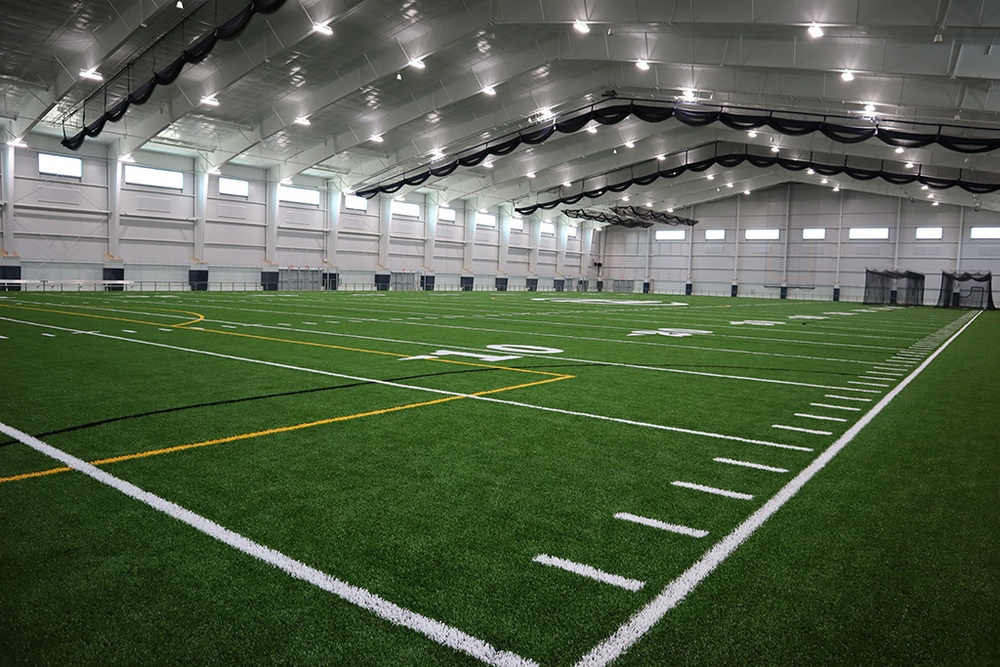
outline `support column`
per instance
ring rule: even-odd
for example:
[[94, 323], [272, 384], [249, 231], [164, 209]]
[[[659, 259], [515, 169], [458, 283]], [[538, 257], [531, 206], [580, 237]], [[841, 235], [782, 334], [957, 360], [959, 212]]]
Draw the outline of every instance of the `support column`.
[[781, 297], [786, 299], [787, 293], [788, 263], [789, 256], [791, 213], [791, 190], [792, 186], [790, 182], [786, 187], [786, 201], [785, 222], [783, 234], [783, 259], [781, 281]]
[[529, 239], [528, 274], [533, 277], [537, 277], [538, 261], [541, 231], [541, 220], [536, 213], [524, 220], [528, 226]]
[[334, 269], [338, 268], [338, 237], [343, 195], [341, 190], [336, 182], [331, 179], [326, 181], [326, 202], [327, 206], [323, 255], [323, 261], [326, 266]]
[[733, 276], [731, 288], [731, 296], [737, 296], [738, 292], [739, 265], [740, 233], [741, 211], [741, 197], [736, 197], [736, 207], [735, 226]]
[[379, 209], [378, 257], [377, 264], [378, 268], [382, 270], [389, 270], [389, 249], [391, 226], [393, 197], [383, 193], [378, 195]]
[[121, 261], [120, 252], [120, 225], [121, 191], [123, 178], [124, 162], [120, 160], [115, 144], [111, 144], [108, 148], [108, 209], [109, 213], [107, 223], [107, 246], [106, 259]]
[[580, 236], [581, 244], [581, 278], [586, 278], [594, 261], [591, 255], [593, 247], [593, 236], [594, 230], [593, 223], [585, 221], [581, 223], [578, 232]]
[[431, 193], [427, 198], [425, 231], [424, 236], [424, 244], [423, 271], [430, 275], [434, 275], [436, 271], [434, 254], [436, 241], [436, 236], [441, 208], [440, 195], [436, 193]]
[[899, 254], [900, 233], [902, 217], [902, 204], [903, 200], [901, 197], [897, 199], [897, 204], [896, 225], [894, 237], [894, 247], [893, 268], [894, 272], [899, 270], [898, 260]]
[[961, 270], [964, 238], [966, 207], [961, 205], [959, 213], [959, 231], [957, 247], [955, 271], [960, 274]]
[[835, 276], [833, 295], [833, 301], [840, 301], [840, 272], [842, 251], [843, 231], [844, 208], [843, 189], [840, 194], [838, 224], [837, 249]]
[[557, 277], [565, 278], [565, 261], [568, 233], [568, 225], [566, 220], [561, 217], [556, 224], [557, 239], [556, 250], [556, 260], [555, 271]]
[[[695, 228], [690, 226], [688, 237], [688, 251], [687, 274], [685, 288], [685, 294], [690, 295], [693, 291], [693, 251]], [[689, 218], [696, 220], [695, 207], [691, 205]]]
[[499, 241], [498, 258], [498, 274], [502, 276], [507, 276], [507, 267], [509, 252], [510, 230], [510, 226], [513, 213], [513, 205], [509, 203], [503, 203], [498, 206]]
[[651, 282], [651, 270], [653, 250], [655, 234], [652, 227], [645, 227], [646, 239], [646, 246], [644, 272], [642, 279], [643, 282]]
[[466, 199], [464, 211], [464, 232], [463, 255], [463, 262], [462, 271], [469, 275], [474, 275], [473, 263], [476, 225], [475, 221], [477, 210], [475, 201]]
[[201, 157], [195, 159], [194, 188], [194, 210], [192, 263], [203, 263], [204, 251], [205, 230], [207, 214], [207, 202], [210, 176], [208, 172], [208, 163]]
[[14, 195], [13, 188], [14, 178], [15, 148], [4, 142], [0, 149], [0, 160], [2, 160], [2, 183], [0, 183], [0, 197], [3, 203], [0, 209], [0, 257], [17, 256], [14, 241], [14, 216], [13, 209]]
[[278, 191], [280, 176], [277, 168], [267, 169], [266, 182], [265, 232], [265, 250], [263, 264], [273, 266], [277, 265], [277, 229], [278, 207]]

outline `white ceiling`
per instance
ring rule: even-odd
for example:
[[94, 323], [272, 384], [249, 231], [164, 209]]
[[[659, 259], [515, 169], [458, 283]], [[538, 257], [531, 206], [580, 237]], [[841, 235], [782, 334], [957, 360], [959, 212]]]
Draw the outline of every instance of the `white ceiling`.
[[[953, 135], [978, 126], [975, 136], [1000, 136], [1000, 0], [411, 0], [287, 0], [275, 13], [256, 15], [238, 39], [220, 42], [203, 62], [187, 66], [174, 84], [158, 87], [149, 101], [87, 141], [119, 155], [142, 149], [198, 156], [210, 167], [238, 164], [269, 168], [276, 178], [319, 174], [347, 191], [392, 180], [430, 165], [433, 149], [453, 156], [531, 126], [544, 106], [560, 115], [606, 101], [607, 96], [682, 103], [682, 90], [693, 89], [699, 104], [769, 110], [785, 116], [806, 112], [843, 117], [948, 124]], [[128, 93], [128, 76], [111, 79], [129, 63], [134, 87], [216, 25], [240, 12], [251, 0], [186, 1], [180, 10], [174, 0], [50, 0], [43, 3], [0, 0], [0, 117], [7, 139], [35, 134], [72, 135], [80, 129], [82, 101], [97, 93], [87, 106], [87, 123], [103, 112], [105, 83], [109, 106]], [[553, 199], [564, 188], [632, 164], [651, 163], [658, 156], [721, 142], [726, 152], [764, 152], [775, 143], [783, 154], [843, 165], [845, 159], [900, 171], [909, 159], [919, 168], [975, 175], [973, 180], [1000, 183], [1000, 155], [995, 152], [967, 155], [934, 145], [898, 154], [879, 140], [844, 145], [818, 133], [795, 137], [762, 130], [756, 138], [718, 123], [694, 129], [673, 119], [653, 124], [633, 118], [589, 132], [555, 134], [547, 141], [494, 159], [493, 166], [462, 168], [419, 189], [438, 193], [442, 201], [471, 200], [476, 207]], [[694, 173], [630, 189], [632, 203], [652, 202], [655, 209], [677, 208], [791, 181], [818, 183], [820, 176], [744, 164], [732, 169], [714, 167], [715, 181]], [[903, 186], [838, 176], [828, 184], [897, 196], [924, 197], [918, 183]], [[937, 193], [940, 202], [1000, 209], [1000, 193], [976, 198], [956, 187]], [[95, 67], [106, 77], [104, 83], [79, 77], [80, 70]], [[624, 193], [580, 204], [614, 204]], [[315, 33], [313, 24], [327, 22], [333, 35]], [[826, 32], [818, 39], [807, 33], [814, 22]], [[204, 95], [216, 95], [219, 107], [200, 104]], [[589, 24], [586, 35], [573, 28], [578, 19]], [[410, 58], [423, 59], [423, 70], [409, 66]], [[648, 71], [635, 67], [638, 58], [650, 62]], [[852, 82], [840, 78], [846, 68], [856, 75]], [[481, 91], [486, 84], [496, 88], [493, 97]], [[307, 115], [308, 127], [293, 121]]]

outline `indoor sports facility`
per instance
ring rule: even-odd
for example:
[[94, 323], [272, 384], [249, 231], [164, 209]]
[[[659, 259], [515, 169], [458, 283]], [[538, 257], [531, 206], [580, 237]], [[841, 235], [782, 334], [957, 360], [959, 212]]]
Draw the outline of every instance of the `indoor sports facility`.
[[456, 0], [56, 0], [7, 6], [0, 42], [0, 665], [264, 665], [605, 667], [790, 665], [979, 666], [999, 663], [1000, 467], [995, 449], [1000, 326], [993, 286], [1000, 258], [1000, 12], [993, 0], [854, 0], [647, 2]]

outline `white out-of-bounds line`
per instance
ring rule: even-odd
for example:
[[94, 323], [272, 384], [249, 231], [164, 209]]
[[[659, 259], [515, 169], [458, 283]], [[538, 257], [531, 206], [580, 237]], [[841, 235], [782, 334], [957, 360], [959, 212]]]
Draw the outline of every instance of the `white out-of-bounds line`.
[[809, 405], [815, 407], [820, 407], [830, 409], [842, 410], [849, 411], [854, 411], [856, 412], [862, 409], [858, 407], [848, 406], [844, 406], [814, 402]]
[[604, 583], [612, 585], [634, 592], [640, 590], [645, 586], [644, 582], [609, 573], [591, 566], [541, 553], [533, 558], [534, 562], [554, 567]]
[[790, 471], [788, 469], [750, 462], [735, 460], [722, 457], [719, 457], [712, 459], [716, 462], [724, 463], [732, 465], [762, 470], [779, 473], [786, 473]]
[[785, 430], [805, 433], [819, 435], [832, 435], [832, 432], [823, 430], [809, 429], [787, 425], [777, 424], [772, 424], [772, 428]]
[[802, 418], [821, 420], [828, 421], [841, 422], [845, 422], [849, 420], [843, 418], [826, 416], [809, 414], [810, 413], [794, 413], [794, 416]]
[[625, 512], [619, 512], [614, 515], [614, 518], [627, 521], [670, 532], [689, 536], [697, 538], [701, 538], [709, 535], [708, 531], [688, 527], [664, 522], [654, 519]]
[[233, 531], [205, 517], [134, 485], [0, 421], [0, 431], [39, 452], [158, 511], [186, 524], [218, 541], [285, 572], [292, 577], [309, 583], [368, 611], [394, 624], [409, 628], [428, 637], [437, 643], [472, 656], [490, 665], [537, 667], [537, 663], [506, 651], [499, 650], [488, 643], [445, 624], [394, 604], [364, 589], [347, 583]]
[[863, 397], [851, 397], [833, 394], [825, 394], [824, 397], [829, 398], [843, 400], [863, 402], [870, 402], [874, 399]]
[[709, 574], [750, 537], [848, 444], [914, 379], [980, 315], [980, 310], [904, 380], [896, 386], [830, 446], [739, 526], [717, 543], [687, 570], [669, 584], [653, 599], [610, 636], [581, 658], [573, 667], [604, 667], [628, 650], [668, 612], [685, 599]]
[[681, 481], [675, 481], [671, 483], [674, 486], [696, 490], [716, 495], [738, 499], [747, 500], [753, 499], [754, 495], [694, 483]]
[[[567, 415], [705, 437], [793, 450], [811, 452], [812, 448], [678, 427], [644, 422], [532, 404], [486, 396], [481, 396], [369, 378], [251, 358], [148, 341], [98, 333], [91, 333], [96, 337], [132, 343], [232, 360], [350, 380], [441, 395], [461, 397], [469, 399]], [[0, 321], [7, 321], [34, 326], [72, 332], [77, 330], [51, 325], [0, 317]], [[843, 388], [852, 391], [873, 391], [861, 389]]]

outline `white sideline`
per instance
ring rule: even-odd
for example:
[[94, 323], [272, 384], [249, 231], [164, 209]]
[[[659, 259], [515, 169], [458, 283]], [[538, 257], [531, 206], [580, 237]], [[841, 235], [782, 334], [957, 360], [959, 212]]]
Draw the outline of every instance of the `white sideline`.
[[745, 467], [779, 473], [786, 473], [790, 470], [783, 468], [755, 463], [736, 460], [720, 457], [712, 459], [716, 462], [725, 463]]
[[335, 595], [392, 623], [421, 633], [439, 644], [470, 655], [490, 665], [537, 667], [537, 663], [510, 652], [498, 650], [488, 643], [445, 624], [394, 604], [362, 588], [349, 584], [246, 537], [187, 509], [117, 477], [19, 430], [0, 422], [0, 431], [39, 452], [62, 463], [99, 482], [106, 485], [227, 545], [285, 572], [292, 577], [306, 582]]
[[604, 583], [616, 586], [634, 592], [640, 590], [645, 586], [645, 582], [640, 581], [609, 573], [591, 566], [544, 554], [540, 554], [533, 558], [534, 562], [554, 567]]
[[696, 490], [716, 495], [744, 500], [751, 500], [754, 496], [750, 494], [723, 489], [689, 482], [679, 481], [675, 481], [671, 483], [674, 486]]
[[976, 319], [982, 311], [978, 311], [954, 334], [875, 405], [829, 447], [745, 521], [715, 545], [698, 561], [670, 583], [650, 602], [636, 613], [614, 633], [581, 658], [573, 667], [604, 667], [624, 653], [658, 622], [668, 612], [679, 604], [716, 568], [786, 503], [869, 423], [914, 379]]
[[614, 515], [614, 518], [627, 521], [670, 532], [686, 535], [697, 538], [705, 537], [709, 534], [708, 531], [667, 523], [654, 519], [625, 512], [619, 512]]

